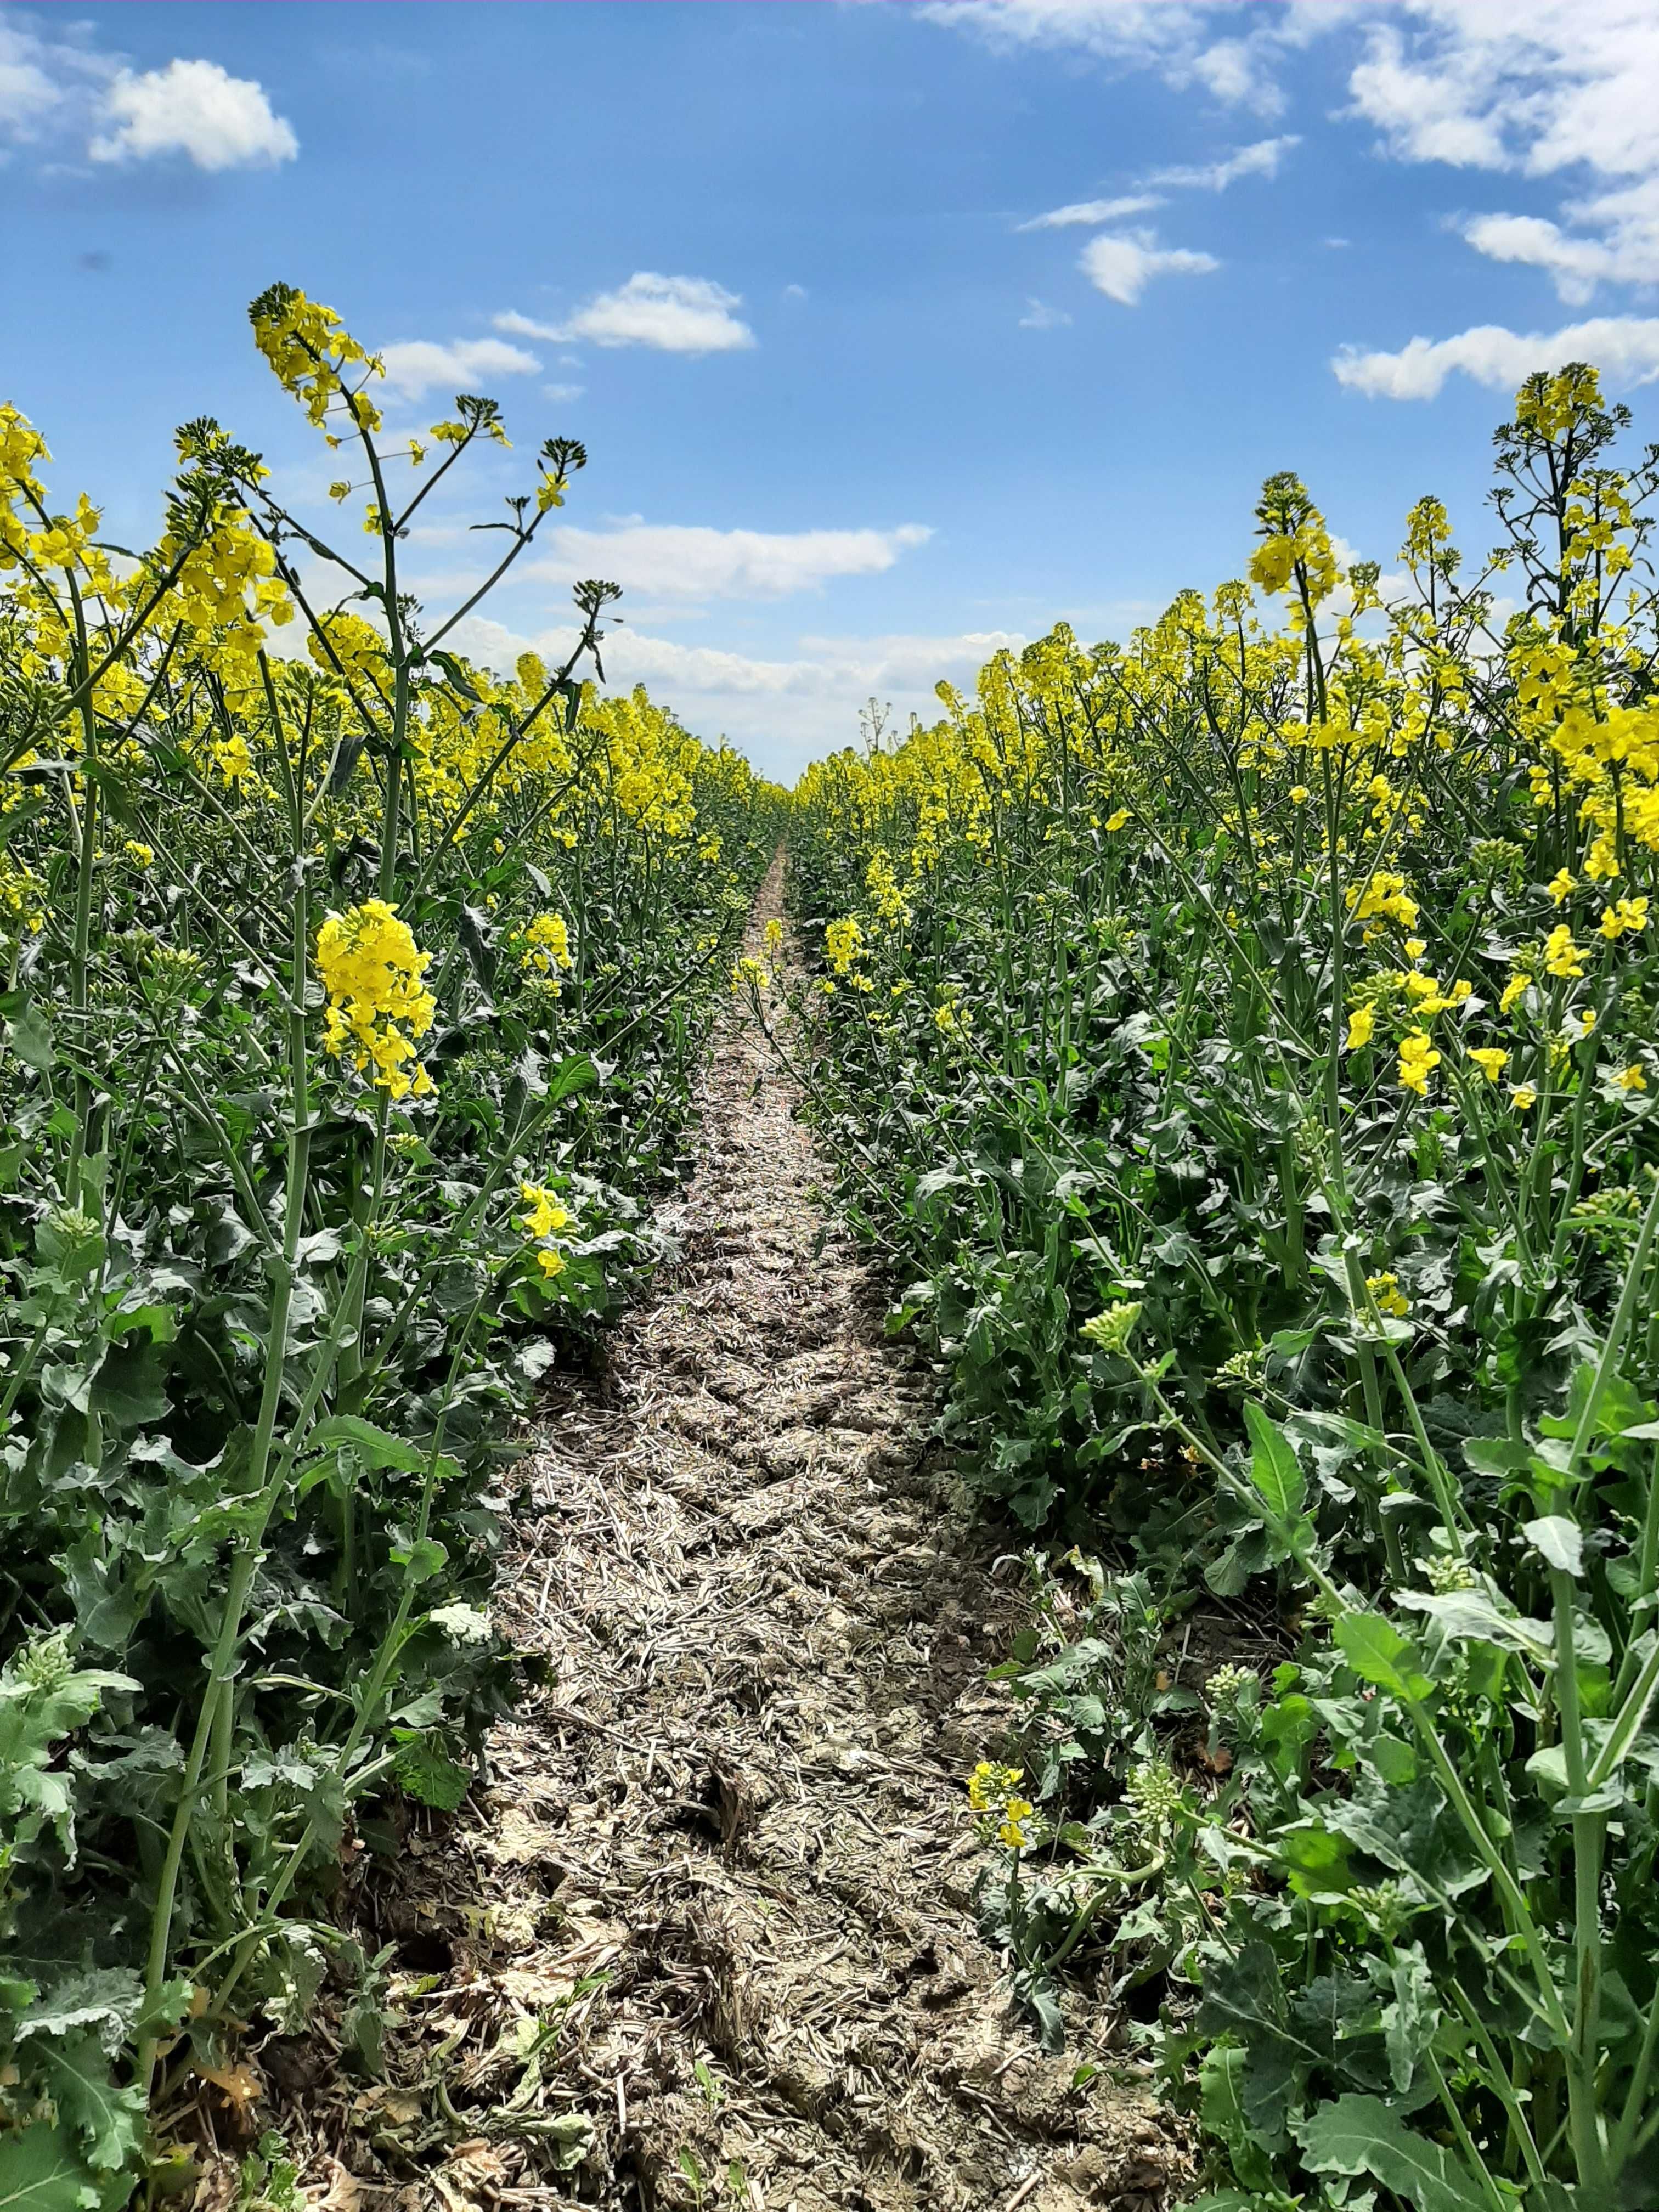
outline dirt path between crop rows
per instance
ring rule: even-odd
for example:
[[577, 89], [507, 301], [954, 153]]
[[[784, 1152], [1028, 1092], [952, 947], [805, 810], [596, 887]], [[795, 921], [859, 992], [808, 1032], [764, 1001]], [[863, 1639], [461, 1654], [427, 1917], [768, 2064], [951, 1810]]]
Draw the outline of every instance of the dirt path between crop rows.
[[[667, 1222], [683, 1256], [622, 1330], [608, 1377], [550, 1406], [519, 1558], [501, 1601], [514, 1634], [546, 1660], [547, 1684], [493, 1740], [490, 1790], [450, 1828], [411, 1834], [394, 1885], [375, 1905], [379, 1936], [398, 1944], [404, 2027], [392, 2035], [394, 2087], [366, 2090], [336, 2136], [338, 2184], [370, 2168], [409, 2212], [439, 2194], [451, 2208], [571, 2200], [626, 2208], [744, 2204], [753, 2212], [1047, 2212], [1161, 2203], [1180, 2159], [1141, 2082], [1104, 2045], [1108, 2023], [1077, 2002], [1067, 2054], [1045, 2058], [975, 1929], [969, 1898], [979, 1850], [964, 1815], [963, 1771], [995, 1736], [1005, 1711], [983, 1679], [1018, 1619], [1018, 1574], [993, 1564], [928, 1443], [934, 1380], [912, 1352], [884, 1340], [880, 1288], [813, 1194], [824, 1171], [763, 1037], [736, 1006], [722, 1024], [706, 1079], [699, 1170]], [[750, 950], [780, 902], [776, 862], [750, 918]], [[1072, 2082], [1083, 2059], [1103, 2069], [1080, 2091]]]

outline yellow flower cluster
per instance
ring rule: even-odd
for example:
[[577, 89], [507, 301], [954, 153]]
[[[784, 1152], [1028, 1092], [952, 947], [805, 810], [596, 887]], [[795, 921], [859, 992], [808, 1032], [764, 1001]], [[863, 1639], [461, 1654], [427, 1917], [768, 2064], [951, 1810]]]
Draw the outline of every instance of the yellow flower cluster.
[[834, 973], [845, 977], [864, 948], [862, 930], [856, 918], [846, 917], [831, 921], [825, 928], [825, 952]]
[[[384, 366], [345, 331], [336, 312], [289, 287], [276, 284], [255, 301], [250, 312], [256, 343], [285, 390], [302, 404], [313, 425], [323, 426], [334, 403], [340, 400], [358, 428], [370, 432], [380, 428], [380, 415], [361, 391], [369, 374], [384, 375]], [[356, 388], [347, 387], [346, 373], [358, 366], [365, 372]]]
[[435, 1086], [416, 1056], [415, 1041], [430, 1030], [436, 1002], [422, 981], [431, 956], [418, 951], [408, 926], [388, 902], [374, 897], [341, 913], [331, 912], [318, 932], [316, 960], [327, 997], [324, 1042], [330, 1054], [351, 1064], [393, 1100], [428, 1095]]
[[566, 1258], [548, 1241], [571, 1225], [572, 1217], [556, 1194], [544, 1186], [526, 1182], [520, 1184], [520, 1197], [530, 1211], [520, 1217], [518, 1224], [527, 1237], [538, 1242], [538, 1263], [543, 1277], [550, 1280], [566, 1272]]
[[556, 995], [560, 988], [558, 970], [568, 970], [575, 965], [570, 951], [568, 927], [562, 914], [553, 909], [535, 916], [520, 933], [520, 967], [525, 972], [544, 979]]
[[994, 1825], [997, 1839], [1009, 1849], [1022, 1849], [1029, 1840], [1029, 1829], [1035, 1810], [1031, 1801], [1016, 1793], [1024, 1776], [1021, 1769], [982, 1760], [973, 1770], [967, 1782], [970, 1809]]

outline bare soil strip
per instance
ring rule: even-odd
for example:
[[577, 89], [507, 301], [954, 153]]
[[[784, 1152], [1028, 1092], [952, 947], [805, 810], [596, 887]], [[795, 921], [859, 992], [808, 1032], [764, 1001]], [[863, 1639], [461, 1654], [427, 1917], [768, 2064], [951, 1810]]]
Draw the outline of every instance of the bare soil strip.
[[[1164, 2200], [1181, 2160], [1141, 2083], [1109, 2049], [1109, 2024], [1078, 2002], [1066, 2055], [1044, 2057], [973, 1923], [978, 1849], [964, 1814], [963, 1773], [1006, 1721], [983, 1675], [1018, 1620], [1018, 1570], [994, 1564], [928, 1442], [935, 1393], [929, 1370], [882, 1335], [880, 1290], [813, 1193], [824, 1171], [763, 1039], [734, 1007], [707, 1072], [700, 1168], [670, 1222], [683, 1257], [621, 1331], [608, 1376], [552, 1403], [504, 1610], [516, 1636], [546, 1661], [546, 1685], [493, 1740], [490, 1788], [449, 1827], [410, 1833], [395, 1879], [364, 1884], [378, 1939], [397, 1945], [402, 2024], [390, 2043], [395, 2087], [367, 2087], [329, 2128], [336, 2182], [451, 2207], [569, 2200], [645, 2209], [744, 2203], [754, 2212], [1053, 2212]], [[751, 951], [780, 902], [776, 863], [750, 919]], [[1072, 2085], [1083, 2060], [1102, 2069], [1080, 2090]]]

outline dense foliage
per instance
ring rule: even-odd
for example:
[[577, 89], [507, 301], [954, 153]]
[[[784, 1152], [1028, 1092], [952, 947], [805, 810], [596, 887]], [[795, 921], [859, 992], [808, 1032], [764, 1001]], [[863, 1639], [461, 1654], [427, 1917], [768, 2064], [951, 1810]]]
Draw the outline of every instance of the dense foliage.
[[[399, 581], [410, 519], [481, 442], [507, 441], [495, 403], [466, 396], [430, 432], [392, 437], [373, 399], [378, 368], [326, 310], [279, 286], [252, 307], [256, 343], [338, 458], [335, 499], [361, 510], [356, 553], [289, 512], [260, 462], [208, 420], [186, 426], [161, 543], [141, 556], [103, 543], [95, 507], [53, 506], [42, 438], [14, 409], [0, 410], [0, 908], [6, 932], [0, 1206], [0, 2197], [52, 2212], [125, 2200], [170, 2091], [224, 2063], [227, 2025], [255, 2011], [297, 2028], [325, 1972], [362, 1984], [362, 2033], [372, 2041], [373, 1984], [326, 1910], [343, 1832], [403, 1796], [453, 1807], [507, 1669], [487, 1608], [519, 1410], [562, 1341], [623, 1294], [653, 1254], [639, 1198], [681, 1163], [690, 1079], [781, 799], [731, 752], [706, 749], [644, 696], [603, 698], [590, 683], [614, 586], [577, 586], [575, 649], [554, 670], [526, 653], [508, 680], [466, 664], [444, 642], [488, 584], [444, 619], [425, 618]], [[499, 522], [491, 583], [528, 549], [586, 458], [574, 441], [549, 441]]]
[[[1113, 1533], [1136, 1554], [1132, 1575], [1056, 1567], [1012, 1675], [1035, 1771], [983, 1767], [974, 1796], [1007, 1861], [989, 1904], [1039, 2008], [1056, 1963], [1091, 1961], [1104, 1988], [1170, 1994], [1164, 2060], [1199, 2101], [1228, 2205], [1659, 2203], [1659, 1892], [1656, 1891], [1659, 1563], [1659, 607], [1645, 551], [1659, 450], [1624, 466], [1591, 370], [1531, 379], [1496, 441], [1499, 550], [1467, 581], [1436, 500], [1413, 508], [1397, 576], [1340, 565], [1317, 509], [1292, 476], [1265, 486], [1248, 579], [1180, 598], [1127, 647], [1084, 648], [1066, 629], [993, 663], [933, 729], [820, 763], [802, 781], [792, 832], [796, 902], [821, 927], [822, 970], [802, 1000], [816, 1111], [837, 1143], [850, 1206], [911, 1281], [900, 1310], [949, 1360], [951, 1424], [986, 1488], [1030, 1526]], [[1176, 1660], [1243, 1606], [1259, 1632], [1197, 1692]]]

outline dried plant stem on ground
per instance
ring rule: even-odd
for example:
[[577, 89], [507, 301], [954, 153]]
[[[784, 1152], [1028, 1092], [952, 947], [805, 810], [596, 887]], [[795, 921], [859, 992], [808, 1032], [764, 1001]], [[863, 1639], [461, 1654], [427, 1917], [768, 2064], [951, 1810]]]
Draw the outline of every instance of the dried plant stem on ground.
[[[931, 1372], [882, 1334], [880, 1290], [812, 1193], [823, 1171], [763, 1038], [734, 1004], [706, 1073], [700, 1168], [671, 1220], [684, 1256], [622, 1331], [609, 1377], [551, 1407], [504, 1609], [516, 1635], [547, 1661], [548, 1681], [494, 1741], [491, 1789], [424, 1850], [418, 1836], [378, 1913], [409, 1968], [440, 1970], [395, 2039], [415, 2106], [370, 2090], [349, 2126], [409, 2191], [425, 2169], [449, 2204], [563, 2199], [646, 2208], [738, 2203], [772, 2212], [945, 2212], [1004, 2205], [1044, 2212], [1164, 2198], [1182, 2158], [1145, 2088], [1105, 2045], [1109, 2024], [1077, 2002], [1066, 2057], [1044, 2057], [975, 1929], [970, 1902], [978, 1848], [965, 1819], [962, 1773], [1006, 1722], [983, 1676], [1019, 1620], [1018, 1578], [1001, 1578], [927, 1442], [935, 1405]], [[757, 902], [750, 950], [780, 902], [781, 861]], [[440, 2071], [450, 2145], [428, 2138]], [[543, 2058], [526, 2057], [539, 2022], [559, 2030]], [[362, 2176], [350, 2141], [337, 2136], [335, 2155]]]

